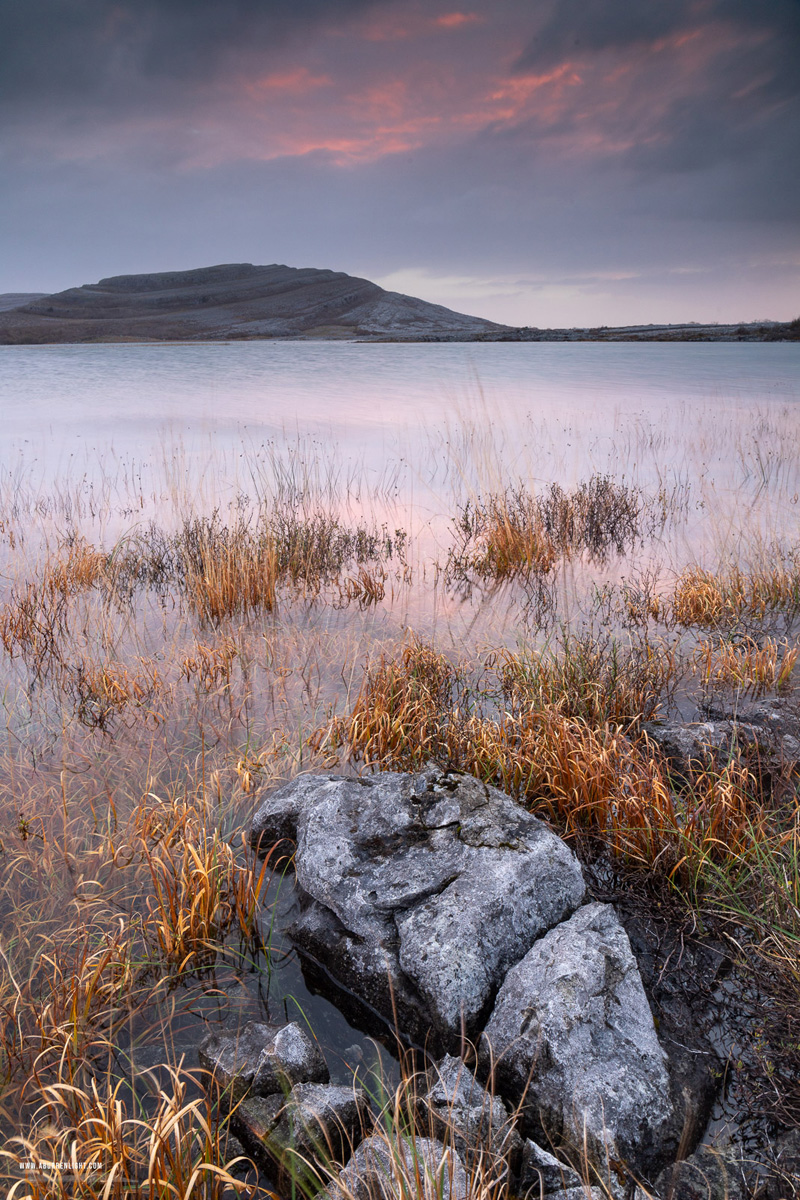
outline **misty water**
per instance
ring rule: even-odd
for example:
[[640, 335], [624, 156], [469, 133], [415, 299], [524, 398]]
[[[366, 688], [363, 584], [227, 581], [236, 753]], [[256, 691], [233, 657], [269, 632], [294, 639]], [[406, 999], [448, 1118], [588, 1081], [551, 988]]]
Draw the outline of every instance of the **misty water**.
[[354, 343], [250, 342], [194, 345], [101, 345], [3, 348], [0, 369], [0, 411], [4, 420], [0, 467], [42, 483], [96, 474], [101, 463], [110, 471], [116, 461], [151, 469], [176, 445], [200, 461], [210, 451], [233, 456], [266, 443], [315, 438], [352, 473], [365, 470], [372, 483], [399, 476], [405, 489], [428, 485], [423, 468], [437, 465], [410, 457], [467, 427], [490, 428], [511, 468], [526, 454], [544, 478], [623, 466], [629, 473], [637, 464], [620, 462], [634, 434], [695, 425], [707, 434], [740, 423], [757, 411], [768, 415], [800, 401], [800, 347], [793, 344], [646, 343], [358, 344]]

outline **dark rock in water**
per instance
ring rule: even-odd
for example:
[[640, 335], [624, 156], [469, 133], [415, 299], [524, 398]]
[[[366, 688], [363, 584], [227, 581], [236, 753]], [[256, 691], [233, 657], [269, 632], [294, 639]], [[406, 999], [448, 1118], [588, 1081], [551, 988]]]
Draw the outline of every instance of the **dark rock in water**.
[[729, 721], [748, 731], [757, 745], [782, 767], [790, 768], [800, 762], [800, 701], [790, 696], [766, 698], [756, 702], [738, 705], [708, 704], [703, 706], [704, 713], [710, 721]]
[[776, 1139], [771, 1148], [770, 1174], [760, 1200], [800, 1200], [800, 1129], [795, 1129]]
[[584, 1187], [581, 1178], [577, 1172], [531, 1139], [526, 1139], [523, 1147], [522, 1160], [516, 1194], [537, 1196], [558, 1194]]
[[509, 971], [481, 1041], [482, 1060], [492, 1067], [495, 1081], [502, 1093], [524, 1102], [523, 1112], [533, 1135], [540, 1129], [553, 1144], [563, 1143], [579, 1153], [584, 1145], [592, 1162], [601, 1170], [609, 1160], [622, 1162], [648, 1175], [668, 1160], [677, 1140], [666, 1057], [656, 1035], [653, 1018], [627, 936], [610, 905], [589, 904], [538, 941], [521, 962]]
[[263, 1096], [286, 1093], [296, 1084], [304, 1082], [324, 1083], [329, 1079], [328, 1069], [319, 1047], [297, 1023], [278, 1026], [250, 1022], [238, 1033], [228, 1036], [211, 1033], [204, 1040], [197, 1051], [202, 1068], [213, 1077], [217, 1086], [232, 1106], [251, 1093]]
[[447, 1055], [432, 1071], [432, 1082], [420, 1104], [420, 1113], [423, 1123], [427, 1121], [434, 1136], [453, 1145], [469, 1171], [488, 1153], [494, 1159], [504, 1158], [514, 1171], [522, 1152], [522, 1140], [501, 1098], [490, 1094], [475, 1078], [462, 1059]]
[[262, 1165], [277, 1164], [283, 1178], [321, 1181], [320, 1171], [333, 1161], [342, 1161], [360, 1142], [369, 1118], [368, 1106], [363, 1092], [359, 1089], [330, 1085], [298, 1084], [288, 1096], [248, 1097], [236, 1108], [231, 1119], [235, 1131], [249, 1153]]
[[676, 1163], [662, 1172], [656, 1181], [655, 1190], [663, 1200], [745, 1200], [749, 1193], [743, 1174], [741, 1162], [734, 1156], [705, 1146], [688, 1158]]
[[705, 769], [713, 762], [727, 759], [734, 748], [758, 747], [759, 730], [728, 720], [690, 723], [672, 722], [648, 722], [643, 724], [642, 728], [649, 738], [663, 751], [673, 768], [682, 776], [689, 777], [692, 771]]
[[584, 898], [585, 886], [579, 862], [560, 838], [501, 792], [467, 776], [432, 768], [415, 776], [387, 772], [368, 779], [322, 776], [301, 778], [267, 798], [253, 820], [253, 836], [269, 843], [296, 832], [296, 873], [304, 911], [288, 932], [297, 945], [323, 963], [337, 981], [391, 1021], [396, 1011], [402, 1031], [423, 1042], [431, 1032], [447, 1048], [457, 1048], [462, 1034], [475, 1035], [508, 968], [520, 959], [541, 935], [571, 914]]
[[436, 1139], [404, 1136], [398, 1132], [393, 1136], [372, 1136], [363, 1141], [337, 1179], [330, 1183], [322, 1195], [327, 1200], [395, 1200], [403, 1195], [421, 1200], [467, 1200], [473, 1193], [464, 1165], [455, 1151]]

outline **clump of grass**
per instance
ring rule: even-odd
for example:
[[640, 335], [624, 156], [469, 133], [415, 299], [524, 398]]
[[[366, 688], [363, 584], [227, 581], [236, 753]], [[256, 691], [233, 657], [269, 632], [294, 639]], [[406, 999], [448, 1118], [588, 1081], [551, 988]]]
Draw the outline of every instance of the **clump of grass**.
[[370, 569], [366, 567], [361, 567], [355, 576], [348, 577], [340, 590], [343, 599], [348, 602], [356, 601], [362, 609], [378, 603], [385, 597], [386, 571], [382, 568]]
[[581, 635], [564, 634], [557, 646], [545, 651], [501, 651], [497, 660], [503, 695], [515, 711], [523, 707], [554, 710], [568, 717], [581, 719], [593, 726], [609, 723], [626, 727], [654, 719], [669, 701], [679, 677], [680, 666], [674, 646], [644, 638], [626, 646], [608, 634], [599, 639], [588, 632]]
[[197, 1091], [197, 1079], [182, 1066], [166, 1068], [171, 1082], [159, 1090], [157, 1105], [149, 1119], [143, 1119], [135, 1099], [129, 1099], [124, 1081], [94, 1080], [84, 1086], [62, 1081], [45, 1088], [39, 1124], [32, 1136], [12, 1138], [1, 1154], [19, 1176], [17, 1165], [22, 1160], [36, 1164], [36, 1169], [17, 1179], [8, 1193], [9, 1199], [48, 1200], [55, 1196], [112, 1200], [128, 1200], [133, 1196], [197, 1197], [201, 1200], [220, 1200], [233, 1194], [254, 1194], [255, 1188], [230, 1172], [245, 1161], [227, 1152], [228, 1130], [203, 1094], [193, 1099], [189, 1090]]
[[123, 663], [109, 663], [95, 664], [84, 660], [67, 666], [62, 687], [73, 700], [78, 718], [84, 725], [107, 732], [116, 717], [121, 716], [130, 704], [144, 710], [157, 723], [163, 718], [153, 707], [154, 697], [165, 686], [158, 670], [153, 662], [140, 658], [136, 670], [132, 671]]
[[779, 643], [775, 638], [766, 637], [760, 641], [746, 635], [735, 640], [725, 639], [707, 639], [699, 643], [692, 658], [692, 669], [706, 689], [723, 687], [733, 688], [743, 696], [750, 694], [756, 697], [769, 690], [783, 691], [790, 686], [791, 678], [800, 651], [797, 646], [789, 648], [788, 642]]
[[584, 552], [599, 561], [611, 550], [621, 553], [638, 536], [643, 503], [638, 490], [605, 476], [595, 475], [568, 493], [556, 482], [538, 496], [523, 485], [466, 502], [454, 524], [457, 542], [449, 557], [446, 574], [454, 581], [471, 575], [501, 581], [550, 572], [559, 557]]
[[545, 529], [562, 553], [584, 550], [596, 560], [602, 560], [610, 550], [622, 555], [639, 535], [645, 504], [639, 489], [618, 481], [607, 475], [596, 474], [570, 491], [566, 491], [555, 482], [538, 498], [537, 507]]
[[205, 691], [210, 691], [219, 686], [230, 687], [234, 663], [239, 656], [240, 650], [238, 643], [230, 634], [224, 634], [214, 645], [197, 642], [193, 649], [183, 656], [181, 662], [181, 673], [189, 680], [195, 679]]
[[275, 607], [278, 572], [277, 552], [270, 532], [262, 527], [251, 530], [243, 520], [232, 527], [222, 525], [216, 515], [210, 519], [197, 518], [186, 523], [177, 538], [176, 545], [182, 571], [182, 586], [190, 608], [202, 621], [214, 624], [240, 613], [244, 616], [261, 610], [269, 612]]
[[531, 573], [549, 573], [557, 559], [557, 547], [546, 531], [535, 498], [523, 490], [509, 490], [504, 494], [466, 503], [455, 526], [460, 542], [449, 563], [450, 574], [470, 572], [484, 578], [504, 580]]
[[720, 571], [713, 572], [693, 566], [680, 574], [675, 584], [672, 597], [672, 610], [675, 622], [685, 626], [717, 626], [735, 623], [742, 616], [763, 620], [768, 612], [783, 612], [791, 616], [800, 611], [800, 561], [796, 557], [771, 565], [759, 565], [746, 572], [737, 564], [732, 564]]
[[146, 896], [142, 927], [149, 952], [162, 969], [176, 970], [179, 974], [206, 966], [215, 959], [226, 934], [233, 928], [248, 938], [253, 932], [260, 898], [269, 879], [269, 855], [261, 865], [250, 855], [241, 860], [231, 843], [210, 820], [204, 797], [162, 803], [151, 795], [136, 814], [142, 854], [151, 882], [150, 894]]

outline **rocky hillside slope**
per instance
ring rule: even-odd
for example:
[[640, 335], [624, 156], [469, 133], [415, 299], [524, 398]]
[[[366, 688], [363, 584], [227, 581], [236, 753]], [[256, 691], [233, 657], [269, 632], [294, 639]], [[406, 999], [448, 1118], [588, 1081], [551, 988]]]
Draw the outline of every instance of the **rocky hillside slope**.
[[468, 338], [505, 331], [506, 327], [395, 292], [388, 292], [372, 282], [333, 271], [272, 265], [232, 264], [187, 271], [113, 277], [28, 302], [0, 314], [0, 344], [145, 340], [170, 341], [285, 337], [322, 338], [383, 337], [417, 340], [427, 338]]

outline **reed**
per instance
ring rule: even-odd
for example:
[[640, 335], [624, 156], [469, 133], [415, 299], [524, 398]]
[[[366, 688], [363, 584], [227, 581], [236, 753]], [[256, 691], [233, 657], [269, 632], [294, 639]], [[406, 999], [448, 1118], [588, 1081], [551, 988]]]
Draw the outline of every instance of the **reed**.
[[723, 639], [708, 639], [701, 642], [695, 650], [692, 661], [692, 668], [705, 689], [732, 688], [743, 696], [751, 695], [757, 697], [770, 690], [783, 691], [789, 687], [799, 651], [796, 646], [790, 648], [787, 640], [780, 644], [775, 638], [766, 637], [760, 641], [746, 635], [735, 640]]

